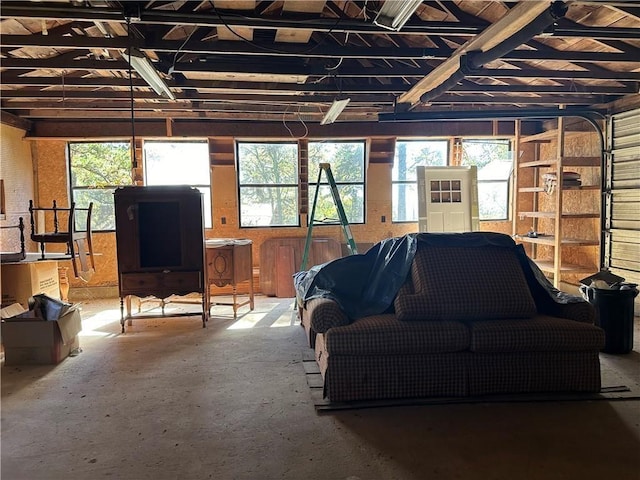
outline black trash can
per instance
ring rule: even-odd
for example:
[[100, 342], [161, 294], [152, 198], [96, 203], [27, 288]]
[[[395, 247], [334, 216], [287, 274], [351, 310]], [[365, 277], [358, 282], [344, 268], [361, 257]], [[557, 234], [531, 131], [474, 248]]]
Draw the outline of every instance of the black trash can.
[[634, 318], [634, 299], [639, 293], [637, 288], [619, 289], [614, 290], [600, 289], [582, 285], [580, 289], [584, 298], [596, 308], [597, 324], [605, 331], [605, 345], [602, 351], [608, 353], [629, 353], [633, 348]]

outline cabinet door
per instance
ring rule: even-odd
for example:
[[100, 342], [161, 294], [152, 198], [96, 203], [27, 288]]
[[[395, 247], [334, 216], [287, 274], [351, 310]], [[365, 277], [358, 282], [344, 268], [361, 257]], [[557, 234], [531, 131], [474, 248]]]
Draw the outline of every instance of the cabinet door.
[[223, 247], [211, 248], [206, 249], [206, 267], [208, 282], [211, 284], [221, 287], [234, 282], [234, 263], [233, 246], [221, 246]]
[[139, 244], [138, 239], [139, 235], [137, 218], [138, 214], [138, 204], [136, 198], [117, 189], [114, 196], [116, 228], [116, 243], [118, 262], [118, 268], [120, 272], [135, 271], [139, 269]]

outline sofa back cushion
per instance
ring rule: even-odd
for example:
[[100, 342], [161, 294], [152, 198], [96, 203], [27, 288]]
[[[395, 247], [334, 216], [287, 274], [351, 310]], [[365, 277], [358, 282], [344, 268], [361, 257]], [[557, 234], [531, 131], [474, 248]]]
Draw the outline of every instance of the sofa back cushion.
[[473, 247], [444, 247], [426, 246], [418, 249], [412, 263], [410, 277], [406, 284], [399, 292], [394, 303], [396, 313], [399, 320], [472, 320], [514, 318], [530, 318], [536, 314], [536, 307], [518, 259], [513, 249], [495, 246]]

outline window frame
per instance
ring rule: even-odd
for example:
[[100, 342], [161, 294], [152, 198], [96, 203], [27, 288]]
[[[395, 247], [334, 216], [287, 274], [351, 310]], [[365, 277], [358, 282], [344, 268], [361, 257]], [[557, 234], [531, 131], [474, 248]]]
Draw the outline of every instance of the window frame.
[[[92, 221], [91, 233], [115, 232], [115, 204], [113, 198], [113, 194], [118, 187], [125, 186], [129, 186], [134, 184], [132, 170], [133, 166], [130, 140], [110, 140], [108, 141], [94, 140], [88, 141], [66, 141], [67, 168], [70, 201], [77, 204], [75, 191], [107, 191], [111, 190], [111, 203], [113, 218], [113, 229], [104, 229], [94, 228]], [[130, 180], [128, 184], [124, 184], [97, 186], [89, 186], [85, 185], [78, 187], [73, 185], [73, 170], [72, 145], [76, 144], [122, 144], [128, 146], [129, 154], [129, 167], [128, 171]], [[86, 222], [76, 218], [76, 226], [77, 231], [86, 231]], [[92, 213], [92, 219], [96, 216], [96, 204]], [[86, 208], [84, 205], [78, 205], [82, 208]]]
[[[297, 228], [301, 226], [300, 211], [300, 196], [301, 192], [300, 183], [300, 146], [297, 141], [285, 140], [270, 140], [266, 141], [256, 140], [237, 139], [234, 146], [235, 154], [236, 182], [238, 225], [238, 229], [269, 228]], [[255, 183], [247, 184], [241, 183], [242, 171], [240, 152], [240, 146], [243, 144], [268, 145], [295, 145], [296, 149], [296, 166], [295, 183]], [[243, 187], [260, 188], [295, 188], [296, 206], [296, 221], [294, 224], [274, 225], [243, 225], [242, 212], [242, 191]]]
[[414, 185], [417, 193], [418, 179], [410, 180], [394, 180], [393, 175], [393, 168], [395, 167], [397, 147], [399, 143], [446, 143], [445, 163], [441, 166], [451, 166], [451, 138], [434, 137], [436, 138], [404, 138], [396, 140], [391, 175], [391, 220], [392, 224], [398, 224], [417, 223], [419, 219], [417, 218], [410, 220], [398, 220], [394, 219], [395, 206], [393, 202], [394, 194], [394, 187], [397, 185]]
[[[142, 150], [143, 173], [144, 185], [156, 186], [169, 185], [179, 185], [177, 184], [172, 184], [148, 183], [148, 174], [149, 170], [147, 167], [146, 146], [152, 144], [205, 144], [207, 147], [206, 161], [208, 173], [208, 184], [202, 183], [194, 183], [184, 184], [198, 189], [203, 195], [203, 201], [209, 203], [209, 208], [204, 204], [203, 215], [208, 212], [204, 219], [204, 225], [206, 229], [213, 229], [213, 188], [211, 178], [211, 167], [209, 153], [208, 140], [204, 139], [192, 139], [173, 140], [167, 139], [151, 139], [143, 141]], [[209, 194], [207, 199], [207, 197], [202, 190], [202, 188], [208, 189]]]
[[[480, 185], [497, 184], [503, 185], [506, 189], [506, 199], [505, 206], [506, 217], [502, 218], [479, 218], [479, 222], [507, 222], [511, 221], [511, 210], [510, 208], [513, 197], [512, 187], [513, 171], [515, 164], [513, 156], [514, 152], [514, 144], [512, 139], [507, 137], [492, 137], [488, 138], [470, 137], [462, 137], [458, 140], [460, 144], [460, 166], [468, 165], [463, 162], [464, 143], [492, 143], [496, 144], [505, 143], [508, 148], [508, 152], [511, 156], [512, 168], [507, 180], [486, 179], [482, 181], [478, 176], [477, 183], [480, 190]], [[479, 192], [478, 201], [478, 207], [480, 212], [482, 207]], [[480, 169], [478, 167], [478, 174]]]
[[[362, 144], [362, 181], [339, 181], [336, 177], [336, 173], [332, 168], [332, 174], [334, 178], [336, 186], [340, 191], [340, 186], [348, 185], [362, 186], [362, 222], [353, 222], [348, 218], [347, 211], [345, 214], [350, 225], [366, 225], [367, 217], [367, 189], [366, 185], [367, 173], [367, 143], [366, 139], [341, 139], [339, 140], [309, 140], [308, 145], [309, 152], [311, 149], [311, 144]], [[307, 170], [309, 173], [306, 184], [308, 200], [308, 206], [307, 225], [309, 225], [313, 202], [312, 188], [316, 187], [318, 176], [312, 179], [310, 173], [311, 159], [307, 157]], [[341, 225], [339, 217], [335, 222], [314, 223], [314, 227], [319, 226], [332, 226]], [[326, 186], [330, 187], [326, 174], [320, 176], [320, 187]]]

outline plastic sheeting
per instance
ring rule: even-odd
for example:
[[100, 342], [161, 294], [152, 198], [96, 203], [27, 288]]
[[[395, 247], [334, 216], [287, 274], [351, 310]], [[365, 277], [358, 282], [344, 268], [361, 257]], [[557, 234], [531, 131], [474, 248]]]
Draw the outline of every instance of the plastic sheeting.
[[364, 254], [360, 254], [343, 257], [295, 274], [294, 281], [298, 302], [303, 305], [310, 299], [324, 297], [336, 301], [349, 318], [355, 319], [391, 311], [396, 294], [407, 278], [417, 248], [433, 246], [438, 247], [464, 247], [468, 248], [492, 246], [496, 246], [513, 249], [520, 261], [527, 281], [542, 313], [552, 312], [554, 303], [571, 303], [584, 301], [581, 297], [568, 294], [555, 289], [542, 272], [527, 256], [521, 245], [516, 245], [512, 238], [504, 234], [489, 232], [469, 232], [465, 233], [417, 233], [386, 239], [376, 244]]

